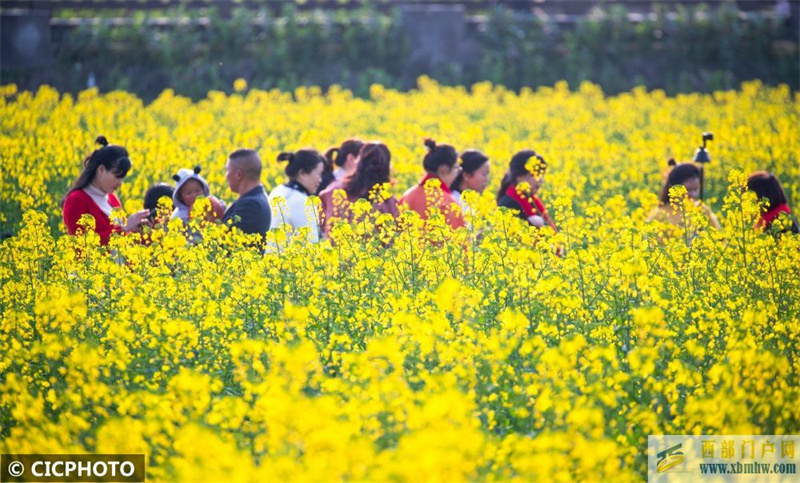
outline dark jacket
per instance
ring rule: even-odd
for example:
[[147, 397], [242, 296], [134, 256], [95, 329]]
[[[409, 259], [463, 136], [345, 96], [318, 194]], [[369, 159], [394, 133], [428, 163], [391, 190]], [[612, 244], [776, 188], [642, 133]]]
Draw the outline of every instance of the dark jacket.
[[270, 227], [271, 219], [271, 210], [264, 187], [260, 185], [240, 196], [227, 210], [223, 218], [223, 223], [232, 225], [238, 228], [243, 232], [249, 234], [259, 233], [265, 236]]
[[515, 211], [518, 217], [524, 220], [527, 220], [524, 211], [520, 205], [516, 201], [506, 194], [504, 194], [498, 202], [498, 206], [508, 208]]

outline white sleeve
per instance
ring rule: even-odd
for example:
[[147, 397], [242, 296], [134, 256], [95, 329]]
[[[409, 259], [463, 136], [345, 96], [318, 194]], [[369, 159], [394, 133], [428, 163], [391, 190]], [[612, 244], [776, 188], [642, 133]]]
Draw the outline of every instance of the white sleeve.
[[296, 230], [303, 227], [309, 227], [308, 241], [315, 243], [319, 240], [319, 224], [317, 220], [313, 219], [309, 219], [306, 207], [308, 200], [308, 196], [292, 196], [290, 201], [286, 203], [289, 211], [292, 227]]
[[540, 227], [544, 226], [545, 223], [544, 218], [538, 215], [532, 215], [527, 218], [530, 224], [536, 227]]
[[276, 229], [280, 227], [284, 222], [289, 223], [290, 221], [285, 211], [280, 209], [275, 201], [276, 195], [271, 195], [268, 200], [270, 205], [271, 210], [271, 214], [270, 229]]
[[317, 242], [319, 238], [319, 225], [316, 220], [310, 221], [306, 214], [306, 204], [308, 197], [295, 192], [288, 194], [285, 200], [285, 206], [283, 210], [277, 207], [270, 198], [270, 203], [273, 211], [271, 222], [271, 229], [279, 228], [284, 223], [289, 224], [294, 232], [303, 227], [309, 227], [310, 231], [308, 237], [309, 242]]

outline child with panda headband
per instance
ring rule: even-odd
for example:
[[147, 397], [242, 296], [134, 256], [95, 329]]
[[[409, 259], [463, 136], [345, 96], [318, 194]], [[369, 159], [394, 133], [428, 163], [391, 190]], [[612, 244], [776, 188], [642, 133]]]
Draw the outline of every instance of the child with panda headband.
[[191, 218], [193, 206], [197, 198], [202, 195], [209, 199], [211, 206], [211, 210], [208, 214], [207, 219], [209, 221], [221, 220], [225, 212], [225, 206], [220, 200], [210, 194], [210, 189], [208, 184], [204, 178], [199, 174], [201, 170], [200, 166], [197, 166], [193, 169], [184, 168], [179, 170], [177, 174], [173, 175], [176, 184], [173, 196], [173, 201], [175, 208], [171, 218], [179, 218], [187, 223]]

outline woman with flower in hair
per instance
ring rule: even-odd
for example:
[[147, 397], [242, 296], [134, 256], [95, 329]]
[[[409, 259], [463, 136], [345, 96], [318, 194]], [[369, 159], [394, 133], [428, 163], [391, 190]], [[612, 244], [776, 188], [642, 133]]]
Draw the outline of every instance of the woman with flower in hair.
[[498, 206], [508, 208], [515, 211], [519, 217], [525, 220], [531, 225], [538, 228], [549, 226], [553, 231], [557, 230], [542, 201], [538, 198], [537, 194], [543, 183], [547, 165], [543, 157], [532, 150], [523, 150], [514, 155], [509, 164], [509, 168], [504, 177], [497, 195]]
[[[449, 226], [455, 229], [465, 227], [465, 221], [460, 207], [449, 187], [457, 177], [461, 170], [458, 160], [458, 154], [453, 146], [446, 144], [437, 144], [433, 139], [425, 139], [425, 146], [429, 150], [423, 160], [423, 164], [426, 174], [420, 182], [406, 191], [400, 199], [400, 205], [417, 212], [424, 221], [428, 218], [430, 208], [437, 207], [442, 211]], [[426, 184], [429, 190], [435, 190], [431, 197], [426, 191]]]
[[64, 223], [70, 235], [80, 234], [81, 228], [79, 221], [83, 215], [89, 215], [95, 219], [95, 230], [99, 236], [102, 245], [107, 245], [112, 233], [124, 233], [137, 230], [149, 214], [149, 210], [142, 210], [128, 216], [126, 221], [111, 219], [112, 210], [121, 209], [121, 203], [115, 193], [132, 166], [127, 150], [121, 146], [110, 144], [104, 136], [99, 136], [95, 142], [102, 146], [90, 154], [83, 162], [83, 172], [72, 185], [62, 202], [62, 214]]

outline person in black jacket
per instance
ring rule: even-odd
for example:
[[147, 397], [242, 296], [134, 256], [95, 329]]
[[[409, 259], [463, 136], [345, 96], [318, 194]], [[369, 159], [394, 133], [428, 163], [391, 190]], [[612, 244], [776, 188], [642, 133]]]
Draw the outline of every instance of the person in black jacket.
[[239, 149], [230, 154], [226, 164], [226, 179], [231, 190], [235, 193], [239, 194], [239, 198], [227, 209], [222, 220], [224, 224], [230, 224], [248, 235], [257, 233], [265, 236], [270, 227], [271, 219], [271, 211], [266, 192], [261, 182], [262, 163], [258, 153], [251, 149]]
[[519, 217], [538, 228], [549, 226], [556, 233], [556, 227], [549, 215], [542, 201], [538, 198], [537, 194], [542, 184], [547, 165], [543, 157], [532, 150], [523, 150], [514, 155], [509, 164], [509, 168], [504, 177], [497, 195], [498, 206], [508, 208], [515, 211]]

